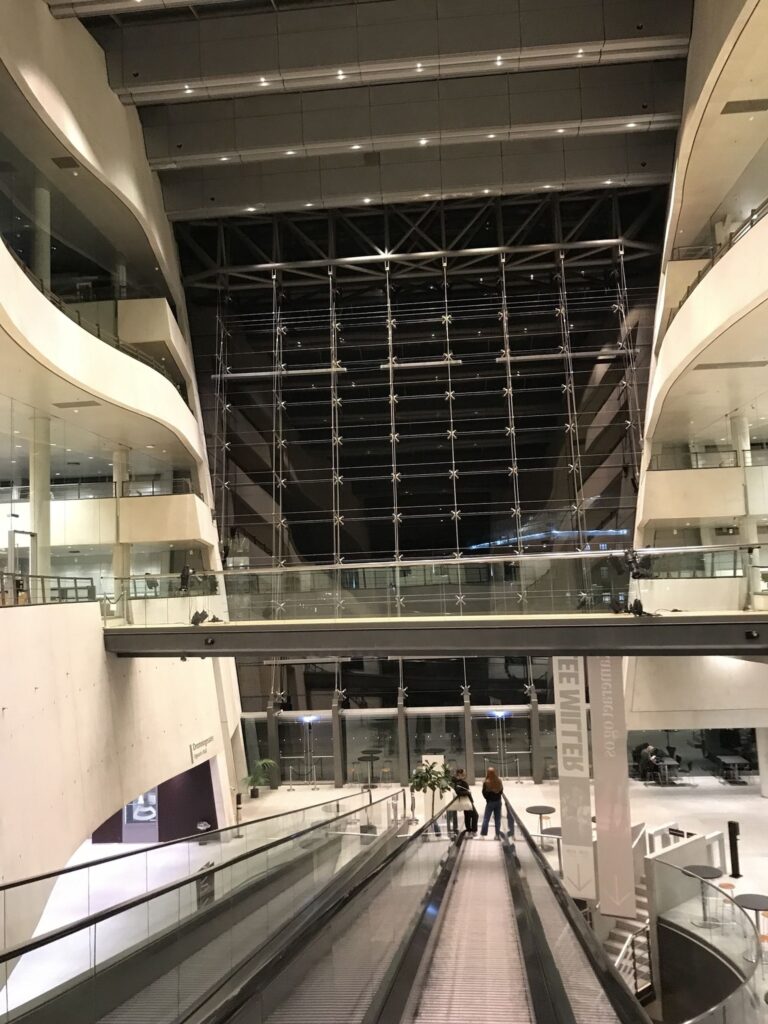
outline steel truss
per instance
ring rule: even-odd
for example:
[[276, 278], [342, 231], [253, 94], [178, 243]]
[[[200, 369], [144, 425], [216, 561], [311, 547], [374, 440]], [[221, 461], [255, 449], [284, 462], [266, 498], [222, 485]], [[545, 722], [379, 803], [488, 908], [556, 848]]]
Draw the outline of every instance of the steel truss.
[[360, 208], [355, 210], [315, 211], [187, 222], [176, 226], [185, 272], [184, 285], [189, 289], [235, 293], [271, 290], [273, 272], [279, 272], [283, 289], [316, 289], [320, 295], [327, 289], [329, 268], [333, 268], [336, 288], [364, 290], [380, 286], [386, 276], [393, 288], [407, 281], [442, 280], [444, 259], [451, 259], [451, 278], [497, 272], [503, 254], [508, 283], [530, 279], [530, 274], [552, 280], [560, 254], [566, 272], [596, 272], [615, 268], [619, 249], [626, 264], [657, 257], [660, 250], [657, 231], [649, 242], [642, 233], [652, 215], [663, 210], [666, 189], [646, 188], [594, 193], [557, 193]]

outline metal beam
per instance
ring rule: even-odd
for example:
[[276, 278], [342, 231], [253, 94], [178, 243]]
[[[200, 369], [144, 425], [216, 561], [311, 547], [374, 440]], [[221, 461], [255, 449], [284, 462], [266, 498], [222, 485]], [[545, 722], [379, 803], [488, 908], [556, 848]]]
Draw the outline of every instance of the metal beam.
[[249, 655], [260, 657], [388, 657], [395, 651], [403, 658], [440, 654], [446, 656], [551, 655], [686, 656], [701, 655], [768, 656], [768, 614], [746, 612], [714, 616], [683, 615], [642, 617], [591, 614], [541, 618], [525, 617], [442, 617], [414, 619], [241, 623], [224, 623], [204, 628], [187, 626], [117, 627], [105, 628], [105, 646], [108, 653], [131, 657], [199, 657]]

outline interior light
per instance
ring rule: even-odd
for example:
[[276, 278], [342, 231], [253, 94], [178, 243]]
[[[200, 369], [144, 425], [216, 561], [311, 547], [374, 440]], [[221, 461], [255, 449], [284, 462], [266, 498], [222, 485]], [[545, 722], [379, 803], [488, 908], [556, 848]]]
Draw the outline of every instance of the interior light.
[[262, 76], [260, 79], [260, 84], [262, 87], [267, 86], [269, 84], [267, 80]]
[[220, 162], [227, 162], [229, 159], [229, 157], [225, 156], [223, 156], [219, 158]]
[[487, 188], [483, 190], [484, 194], [486, 194], [486, 195], [490, 193], [490, 189], [487, 189]]
[[247, 209], [246, 207], [246, 212], [251, 213], [255, 212], [256, 208], [254, 207], [248, 207]]
[[417, 72], [421, 73], [423, 70], [423, 66], [420, 62], [416, 64], [416, 68]]
[[146, 449], [150, 449], [150, 450], [155, 448], [155, 445], [153, 444], [149, 444], [145, 445]]
[[549, 184], [546, 184], [542, 187], [545, 189], [550, 189], [553, 187]]
[[503, 60], [501, 56], [497, 55], [495, 62], [497, 66], [501, 66], [503, 64]]
[[487, 135], [488, 140], [489, 139], [493, 139], [497, 137], [496, 136], [494, 133], [491, 133]]
[[293, 150], [289, 150], [285, 152], [285, 155], [295, 155], [295, 152], [297, 152]]
[[611, 179], [606, 179], [604, 183], [607, 185], [611, 185], [613, 182], [613, 180]]
[[369, 197], [365, 197], [364, 199], [363, 197], [363, 203], [366, 204], [366, 205], [371, 203], [371, 199]]
[[345, 79], [346, 75], [340, 68], [337, 72], [337, 77], [340, 81], [341, 80]]
[[422, 137], [419, 141], [420, 146], [424, 146], [428, 144], [428, 139]]
[[193, 89], [188, 86], [184, 86], [184, 93], [188, 95], [193, 93], [194, 91]]
[[308, 202], [304, 204], [306, 208], [310, 208], [313, 207], [314, 204], [312, 202]]
[[424, 193], [422, 196], [422, 198], [429, 198], [431, 197], [431, 193]]
[[583, 57], [584, 52], [583, 48], [580, 48], [577, 53], [577, 57], [579, 58]]
[[355, 144], [351, 146], [352, 151], [353, 150], [359, 150], [362, 148], [360, 144]]
[[637, 127], [637, 123], [633, 122], [629, 122], [626, 126], [628, 128], [633, 128]]

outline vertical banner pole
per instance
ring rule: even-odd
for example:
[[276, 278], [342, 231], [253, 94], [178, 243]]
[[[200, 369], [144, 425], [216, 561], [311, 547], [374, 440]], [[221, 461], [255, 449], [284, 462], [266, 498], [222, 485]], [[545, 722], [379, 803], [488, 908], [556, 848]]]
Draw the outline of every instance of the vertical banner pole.
[[567, 891], [573, 896], [583, 900], [596, 898], [595, 869], [592, 836], [589, 758], [584, 667], [584, 660], [580, 657], [553, 657], [553, 666], [556, 712], [557, 746], [561, 813], [563, 876]]
[[591, 713], [597, 843], [597, 870], [601, 913], [625, 917], [634, 917], [636, 913], [635, 887], [628, 777], [626, 766], [627, 735], [621, 657], [600, 656], [587, 658]]

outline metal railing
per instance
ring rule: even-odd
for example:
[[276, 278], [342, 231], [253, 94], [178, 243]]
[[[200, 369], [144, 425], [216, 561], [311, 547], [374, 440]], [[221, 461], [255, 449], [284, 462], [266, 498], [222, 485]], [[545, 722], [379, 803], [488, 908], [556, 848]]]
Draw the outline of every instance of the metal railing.
[[191, 478], [175, 478], [171, 480], [155, 480], [131, 479], [122, 483], [121, 497], [135, 497], [180, 495], [194, 495], [202, 499], [201, 492], [194, 490]]
[[652, 966], [650, 951], [650, 923], [629, 934], [614, 963], [616, 968], [631, 990], [637, 995], [645, 991], [653, 985]]
[[[758, 207], [754, 208], [741, 224], [730, 233], [726, 241], [719, 246], [714, 247], [702, 246], [687, 250], [696, 252], [695, 256], [689, 256], [683, 258], [698, 258], [711, 253], [707, 263], [701, 269], [677, 306], [670, 314], [668, 329], [684, 304], [703, 279], [719, 261], [726, 254], [758, 223], [768, 214], [768, 197]], [[674, 249], [672, 255], [673, 259], [680, 258], [678, 254], [686, 250]]]
[[737, 468], [740, 464], [739, 453], [735, 450], [722, 450], [698, 452], [693, 452], [683, 449], [663, 451], [652, 456], [649, 465], [650, 471], [689, 470], [724, 468]]
[[[113, 498], [115, 494], [115, 484], [111, 479], [91, 480], [93, 481], [74, 480], [58, 482], [51, 482], [48, 489], [50, 501], [83, 500], [101, 498]], [[13, 486], [0, 487], [0, 504], [29, 502], [31, 489], [27, 483]]]
[[95, 584], [92, 577], [72, 577], [48, 575], [34, 575], [15, 573], [0, 573], [0, 606], [15, 606], [38, 605], [97, 601]]

